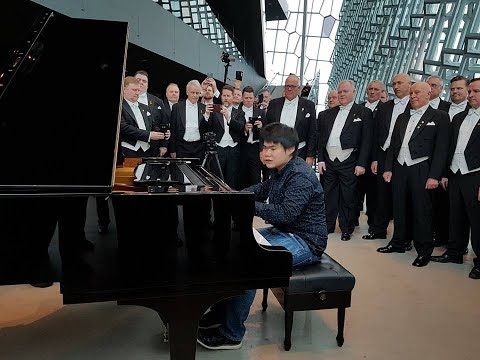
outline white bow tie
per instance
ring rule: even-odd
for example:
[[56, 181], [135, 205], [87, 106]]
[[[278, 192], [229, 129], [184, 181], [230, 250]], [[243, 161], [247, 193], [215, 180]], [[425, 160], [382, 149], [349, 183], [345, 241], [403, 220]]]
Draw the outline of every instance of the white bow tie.
[[395, 105], [399, 103], [403, 105], [407, 103], [406, 102], [409, 100], [407, 99], [400, 99], [396, 98], [395, 97], [394, 102]]
[[421, 114], [422, 112], [423, 111], [419, 110], [410, 109], [410, 116], [412, 116], [416, 114]]
[[450, 106], [451, 109], [461, 109], [465, 107], [465, 104], [458, 104], [452, 103]]
[[475, 108], [470, 108], [468, 114], [469, 115], [473, 115], [471, 114], [475, 115], [480, 116], [480, 108], [474, 109]]

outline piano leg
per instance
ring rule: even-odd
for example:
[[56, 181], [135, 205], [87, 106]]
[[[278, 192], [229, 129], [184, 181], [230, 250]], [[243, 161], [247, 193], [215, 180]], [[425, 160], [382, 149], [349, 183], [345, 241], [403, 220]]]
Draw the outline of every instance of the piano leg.
[[175, 296], [156, 298], [118, 301], [118, 305], [135, 305], [149, 308], [157, 312], [162, 319], [168, 322], [170, 353], [170, 360], [193, 360], [195, 359], [198, 322], [209, 307], [214, 304], [224, 299], [243, 294], [243, 291], [235, 290], [216, 293], [208, 293], [189, 296]]

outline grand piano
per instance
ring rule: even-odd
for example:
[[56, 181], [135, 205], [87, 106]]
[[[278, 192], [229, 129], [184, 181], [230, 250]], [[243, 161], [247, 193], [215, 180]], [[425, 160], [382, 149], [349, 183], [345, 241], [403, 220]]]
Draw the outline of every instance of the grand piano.
[[[259, 245], [253, 235], [254, 197], [252, 193], [232, 191], [223, 181], [202, 168], [197, 159], [127, 159], [117, 164], [122, 85], [128, 44], [126, 23], [73, 19], [28, 1], [16, 1], [11, 4], [10, 16], [1, 25], [0, 67], [0, 150], [2, 157], [0, 176], [0, 285], [59, 281], [64, 304], [117, 301], [119, 305], [138, 305], [154, 309], [168, 326], [171, 359], [195, 359], [198, 321], [209, 306], [223, 299], [241, 294], [248, 289], [286, 286], [291, 273], [291, 254], [284, 249]], [[83, 229], [88, 196], [109, 196], [114, 212], [112, 232], [109, 237], [85, 236]], [[61, 267], [58, 272], [43, 270], [52, 268], [48, 248], [57, 224]], [[238, 226], [232, 230], [232, 217]]]

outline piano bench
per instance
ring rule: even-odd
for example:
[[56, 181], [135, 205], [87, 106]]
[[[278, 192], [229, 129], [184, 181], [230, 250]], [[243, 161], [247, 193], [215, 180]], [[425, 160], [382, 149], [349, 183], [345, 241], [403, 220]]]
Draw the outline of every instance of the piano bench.
[[[342, 266], [327, 254], [323, 253], [320, 262], [300, 269], [294, 269], [290, 278], [288, 287], [276, 288], [271, 288], [272, 292], [275, 296], [285, 312], [285, 331], [284, 348], [287, 352], [291, 347], [291, 334], [293, 323], [293, 315], [294, 311], [318, 310], [323, 309], [338, 309], [337, 317], [338, 327], [338, 333], [336, 338], [338, 346], [342, 346], [344, 342], [343, 332], [344, 328], [345, 313], [345, 309], [351, 305], [351, 293], [355, 284], [355, 277]], [[267, 307], [268, 288], [263, 290], [262, 308], [265, 312]]]

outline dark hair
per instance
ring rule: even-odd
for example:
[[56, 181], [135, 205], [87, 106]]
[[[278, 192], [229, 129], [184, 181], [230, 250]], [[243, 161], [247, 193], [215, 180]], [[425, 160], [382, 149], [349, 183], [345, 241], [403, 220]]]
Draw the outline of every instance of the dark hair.
[[222, 92], [223, 94], [223, 90], [227, 90], [231, 91], [232, 95], [234, 92], [234, 87], [230, 85], [226, 84], [228, 85], [224, 85], [222, 88], [221, 94]]
[[276, 122], [269, 124], [260, 130], [260, 135], [259, 135], [262, 146], [264, 142], [272, 142], [276, 144], [281, 144], [285, 149], [295, 147], [295, 151], [293, 154], [295, 156], [298, 148], [299, 140], [298, 135], [296, 130], [284, 124]]
[[480, 78], [474, 78], [470, 80], [469, 83], [470, 84], [477, 81], [480, 81]]
[[253, 87], [249, 86], [247, 86], [243, 88], [242, 93], [242, 94], [246, 92], [249, 93], [254, 93], [254, 91]]
[[470, 81], [469, 80], [469, 79], [461, 75], [459, 75], [454, 77], [450, 80], [450, 84], [451, 84], [456, 81], [462, 81], [462, 80], [466, 82], [464, 83], [468, 86]]
[[138, 72], [137, 70], [134, 76], [138, 75], [142, 75], [147, 77], [148, 79], [148, 74], [147, 72], [143, 70], [139, 70]]

